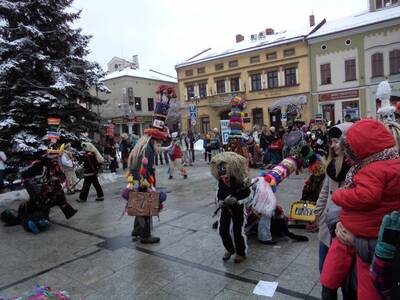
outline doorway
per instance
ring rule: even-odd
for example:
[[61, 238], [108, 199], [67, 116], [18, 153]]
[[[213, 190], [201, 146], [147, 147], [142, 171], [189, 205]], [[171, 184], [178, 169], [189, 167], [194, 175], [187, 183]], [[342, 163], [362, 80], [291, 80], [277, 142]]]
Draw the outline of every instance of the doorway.
[[323, 105], [322, 106], [322, 115], [323, 119], [329, 122], [329, 121], [333, 121], [331, 122], [335, 123], [335, 105], [333, 104], [325, 104]]

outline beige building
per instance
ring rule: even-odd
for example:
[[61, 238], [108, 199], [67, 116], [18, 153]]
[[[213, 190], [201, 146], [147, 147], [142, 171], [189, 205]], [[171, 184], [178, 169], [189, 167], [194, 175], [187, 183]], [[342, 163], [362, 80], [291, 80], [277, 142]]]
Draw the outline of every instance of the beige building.
[[[118, 71], [112, 72], [106, 75], [102, 81], [111, 92], [109, 94], [98, 92], [99, 99], [108, 100], [107, 103], [93, 109], [102, 117], [104, 124], [111, 123], [115, 124], [114, 133], [117, 136], [123, 133], [142, 135], [145, 128], [148, 128], [152, 123], [152, 117], [158, 96], [156, 92], [159, 86], [164, 84], [176, 86], [176, 78], [154, 71], [135, 69], [128, 68]], [[114, 63], [117, 58], [113, 58]]]
[[[276, 126], [290, 124], [294, 119], [299, 118], [309, 121], [310, 80], [308, 52], [308, 46], [305, 39], [307, 35], [317, 30], [320, 25], [314, 25], [314, 17], [310, 15], [310, 26], [290, 31], [275, 32], [270, 28], [253, 35], [247, 40], [241, 35], [236, 35], [236, 43], [223, 49], [208, 49], [186, 61], [181, 63], [176, 66], [178, 76], [179, 96], [183, 108], [182, 113], [182, 126], [183, 132], [193, 127], [198, 132], [203, 133], [213, 128], [220, 128], [220, 120], [227, 120], [230, 109], [229, 99], [236, 95], [245, 98], [248, 102], [244, 118], [246, 130], [256, 124], [261, 125], [265, 124]], [[191, 119], [188, 112], [189, 106], [195, 104], [199, 113], [195, 122]]]

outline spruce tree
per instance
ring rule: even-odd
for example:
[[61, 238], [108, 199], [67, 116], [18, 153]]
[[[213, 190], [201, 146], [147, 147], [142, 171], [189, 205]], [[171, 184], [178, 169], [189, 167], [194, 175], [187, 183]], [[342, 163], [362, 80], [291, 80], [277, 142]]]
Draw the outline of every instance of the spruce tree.
[[81, 29], [72, 29], [71, 24], [79, 18], [80, 12], [72, 12], [71, 5], [74, 0], [0, 0], [0, 149], [5, 150], [14, 164], [21, 164], [40, 149], [46, 148], [48, 127], [47, 120], [52, 117], [61, 119], [61, 123], [58, 129], [62, 140], [78, 142], [82, 138], [81, 133], [98, 129], [99, 119], [97, 115], [88, 109], [93, 105], [101, 105], [101, 100], [91, 95], [88, 90], [92, 87], [102, 90], [106, 88], [98, 81], [104, 74], [99, 65], [86, 59], [90, 37], [81, 33]]

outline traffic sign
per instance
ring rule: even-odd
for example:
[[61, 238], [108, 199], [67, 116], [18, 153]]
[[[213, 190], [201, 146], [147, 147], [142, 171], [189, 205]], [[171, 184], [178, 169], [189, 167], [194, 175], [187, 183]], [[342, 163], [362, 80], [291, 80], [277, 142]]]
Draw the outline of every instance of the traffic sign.
[[222, 120], [220, 121], [221, 131], [222, 142], [225, 146], [228, 142], [228, 138], [230, 133], [229, 123], [229, 120]]
[[189, 107], [189, 114], [191, 119], [196, 119], [198, 115], [197, 106], [193, 104], [192, 103]]
[[197, 119], [193, 118], [191, 120], [191, 125], [194, 126], [196, 125], [196, 120]]

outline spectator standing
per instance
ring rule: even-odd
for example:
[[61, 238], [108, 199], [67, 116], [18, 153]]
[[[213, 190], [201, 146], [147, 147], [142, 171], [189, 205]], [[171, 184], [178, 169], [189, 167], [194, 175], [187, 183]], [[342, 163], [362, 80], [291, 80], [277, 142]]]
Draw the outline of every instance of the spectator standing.
[[121, 136], [122, 139], [120, 145], [121, 157], [123, 166], [123, 170], [125, 170], [127, 168], [128, 164], [128, 159], [131, 148], [130, 149], [131, 144], [129, 140], [128, 135], [125, 133], [124, 132]]
[[187, 134], [187, 138], [189, 142], [189, 151], [191, 156], [191, 160], [193, 164], [195, 160], [195, 153], [194, 148], [195, 138], [193, 133], [191, 129], [189, 129]]

